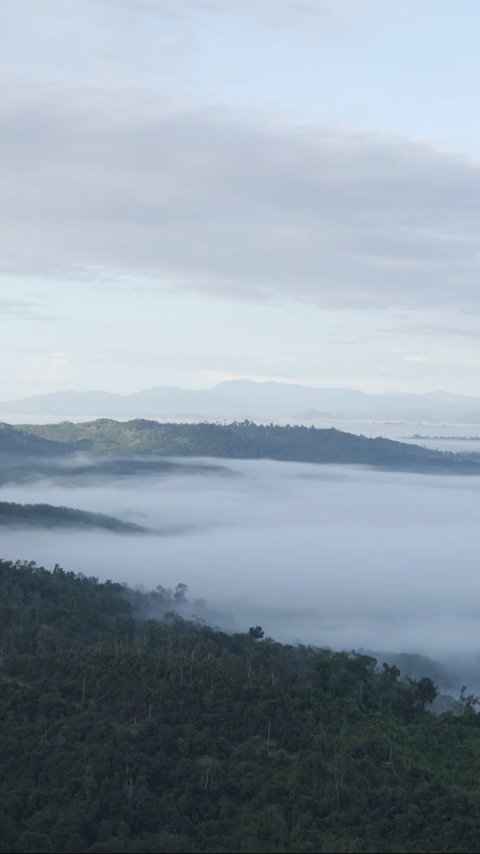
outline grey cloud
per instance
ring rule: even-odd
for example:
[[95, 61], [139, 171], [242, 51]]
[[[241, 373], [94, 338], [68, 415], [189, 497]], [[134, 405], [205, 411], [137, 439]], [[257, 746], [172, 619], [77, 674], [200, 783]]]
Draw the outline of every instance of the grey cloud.
[[139, 274], [183, 287], [230, 296], [264, 300], [289, 295], [332, 306], [405, 306], [452, 305], [478, 312], [480, 168], [472, 161], [411, 142], [318, 128], [309, 129], [280, 126], [224, 111], [175, 109], [125, 94], [58, 90], [48, 95], [31, 92], [3, 94], [0, 118], [0, 181], [2, 185], [1, 255], [3, 271], [53, 274], [88, 268]]

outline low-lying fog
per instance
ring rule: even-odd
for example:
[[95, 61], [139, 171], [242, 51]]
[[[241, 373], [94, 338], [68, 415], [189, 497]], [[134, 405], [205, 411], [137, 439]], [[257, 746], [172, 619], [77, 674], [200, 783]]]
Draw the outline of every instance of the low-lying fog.
[[45, 502], [105, 513], [171, 533], [167, 536], [116, 535], [108, 533], [65, 531], [2, 531], [1, 554], [5, 559], [32, 559], [50, 568], [57, 562], [67, 569], [147, 587], [189, 585], [191, 599], [202, 597], [215, 609], [232, 614], [239, 630], [260, 623], [267, 634], [282, 640], [309, 642], [338, 648], [417, 652], [445, 660], [457, 656], [476, 656], [480, 649], [480, 478], [384, 473], [361, 468], [261, 461], [201, 460], [191, 462], [223, 464], [232, 470], [232, 477], [208, 468], [204, 473], [117, 477], [86, 485], [42, 480], [31, 484], [11, 484], [0, 487], [0, 501]]

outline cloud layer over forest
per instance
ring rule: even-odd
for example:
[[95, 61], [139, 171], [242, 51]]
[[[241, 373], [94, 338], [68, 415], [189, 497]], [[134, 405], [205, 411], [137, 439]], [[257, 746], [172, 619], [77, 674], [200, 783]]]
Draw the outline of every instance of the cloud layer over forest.
[[3, 486], [0, 499], [15, 501], [42, 501], [109, 513], [135, 522], [173, 531], [169, 537], [121, 537], [105, 534], [59, 534], [36, 532], [2, 534], [3, 557], [32, 559], [52, 567], [56, 561], [67, 569], [148, 587], [189, 584], [192, 598], [204, 597], [211, 607], [231, 613], [240, 629], [259, 622], [274, 638], [347, 648], [418, 652], [445, 659], [457, 655], [474, 655], [479, 651], [478, 606], [480, 591], [478, 532], [479, 479], [374, 472], [369, 469], [244, 461], [231, 464], [241, 476], [229, 477], [215, 473], [118, 478], [94, 487], [52, 482]]

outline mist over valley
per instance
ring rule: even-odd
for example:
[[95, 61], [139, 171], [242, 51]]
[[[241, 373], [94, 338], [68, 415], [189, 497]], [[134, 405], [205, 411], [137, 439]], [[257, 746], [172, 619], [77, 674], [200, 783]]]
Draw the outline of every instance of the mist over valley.
[[0, 485], [0, 501], [74, 508], [93, 514], [104, 514], [155, 533], [147, 535], [102, 531], [23, 529], [21, 533], [1, 527], [2, 556], [6, 559], [28, 559], [52, 568], [58, 562], [66, 569], [149, 589], [160, 585], [173, 588], [182, 581], [190, 591], [191, 613], [205, 617], [232, 631], [260, 623], [267, 634], [280, 640], [346, 649], [379, 650], [386, 653], [420, 653], [444, 663], [458, 673], [455, 688], [475, 678], [476, 658], [480, 648], [478, 627], [480, 591], [478, 527], [480, 492], [480, 478], [452, 475], [376, 471], [366, 466], [325, 465], [267, 460], [222, 460], [211, 458], [91, 458], [76, 456], [32, 469], [29, 479], [12, 476]]

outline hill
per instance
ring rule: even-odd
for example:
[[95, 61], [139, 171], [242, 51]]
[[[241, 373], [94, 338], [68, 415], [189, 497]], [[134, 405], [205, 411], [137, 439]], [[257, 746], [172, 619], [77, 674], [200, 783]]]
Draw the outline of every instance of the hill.
[[114, 517], [103, 514], [89, 512], [67, 507], [56, 506], [48, 504], [23, 504], [0, 501], [0, 527], [27, 528], [63, 528], [90, 529], [94, 528], [106, 530], [115, 533], [146, 533], [147, 529], [133, 523], [127, 522]]
[[[480, 756], [480, 724], [470, 697], [462, 698], [461, 716], [432, 716], [426, 709], [436, 690], [430, 678], [402, 679], [397, 668], [376, 663], [374, 657], [305, 647], [286, 646], [264, 638], [258, 626], [246, 634], [229, 635], [179, 617], [171, 609], [186, 598], [185, 586], [142, 594], [112, 583], [75, 575], [58, 567], [51, 573], [33, 563], [0, 562], [0, 607], [2, 631], [0, 682], [0, 852], [184, 852], [456, 852], [479, 852], [480, 803], [476, 794]], [[141, 612], [156, 608], [163, 620], [142, 619]]]
[[65, 422], [48, 425], [23, 425], [22, 430], [35, 436], [72, 447], [76, 444], [91, 452], [110, 455], [127, 455], [142, 454], [172, 456], [200, 456], [245, 459], [258, 459], [337, 464], [359, 464], [400, 471], [416, 471], [454, 473], [480, 473], [480, 463], [475, 455], [446, 454], [419, 446], [380, 438], [369, 438], [336, 430], [297, 426], [257, 425], [249, 421], [226, 424], [197, 423], [193, 424], [162, 423], [138, 419], [127, 422], [101, 419], [91, 422], [79, 423]]
[[22, 429], [0, 422], [0, 459], [7, 455], [11, 458], [28, 456], [35, 457], [49, 457], [58, 455], [62, 455], [74, 449], [69, 445], [64, 443], [61, 445], [57, 442], [38, 435], [31, 431], [23, 431]]

